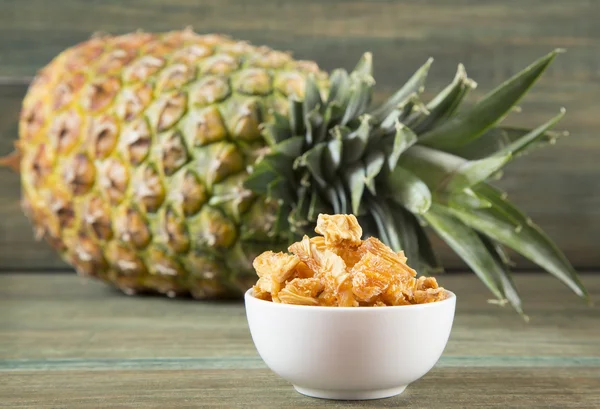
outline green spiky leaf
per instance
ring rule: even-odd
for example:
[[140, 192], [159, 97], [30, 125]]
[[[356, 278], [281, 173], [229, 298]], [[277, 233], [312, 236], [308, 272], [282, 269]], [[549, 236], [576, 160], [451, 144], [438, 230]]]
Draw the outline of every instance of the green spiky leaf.
[[294, 136], [284, 140], [273, 147], [273, 152], [282, 154], [291, 159], [295, 159], [303, 153], [304, 138], [301, 136]]
[[[477, 193], [492, 203], [492, 207], [487, 209], [466, 210], [453, 208], [451, 212], [464, 223], [521, 254], [535, 263], [559, 279], [581, 297], [588, 298], [587, 293], [574, 269], [564, 255], [542, 230], [505, 199], [501, 199], [492, 187], [483, 185], [477, 189]], [[510, 220], [505, 217], [506, 212], [519, 217], [522, 227], [519, 231], [515, 230]], [[503, 213], [498, 209], [504, 209]]]
[[376, 188], [375, 179], [380, 173], [386, 161], [385, 156], [382, 151], [376, 150], [371, 152], [364, 158], [365, 172], [365, 184], [371, 193], [371, 194], [376, 195]]
[[361, 76], [351, 85], [351, 94], [347, 104], [346, 109], [340, 123], [345, 125], [364, 114], [370, 104], [372, 95], [372, 87], [374, 82], [371, 76]]
[[290, 210], [290, 206], [279, 206], [278, 211], [277, 209], [275, 221], [272, 233], [274, 237], [282, 235], [290, 235], [290, 223], [288, 218]]
[[381, 240], [395, 251], [399, 251], [402, 250], [401, 242], [398, 231], [395, 227], [395, 222], [391, 210], [385, 202], [376, 200], [372, 198], [368, 198], [368, 210], [372, 217], [377, 227]]
[[314, 223], [317, 219], [319, 213], [326, 213], [329, 211], [331, 211], [329, 206], [327, 206], [326, 202], [322, 199], [316, 188], [313, 188], [311, 195], [311, 199], [309, 205], [309, 209], [307, 219], [308, 220]]
[[[506, 300], [510, 303], [513, 308], [522, 316], [527, 319], [523, 311], [521, 299], [508, 267], [504, 260], [505, 257], [504, 252], [500, 245], [484, 235], [479, 234], [479, 237], [489, 252], [503, 268], [502, 270], [503, 274], [501, 274], [497, 277], [497, 281], [499, 282]], [[498, 272], [495, 269], [494, 272]]]
[[454, 80], [443, 90], [426, 105], [427, 111], [427, 115], [422, 111], [410, 116], [405, 123], [414, 130], [418, 134], [422, 134], [430, 130], [439, 123], [448, 118], [460, 104], [470, 89], [474, 88], [476, 84], [472, 80], [468, 79], [463, 65], [459, 64]]
[[[350, 92], [350, 77], [346, 71], [342, 69], [337, 69], [332, 72], [330, 79], [330, 85], [327, 103], [328, 106], [335, 105], [341, 107], [346, 107]], [[332, 119], [339, 119], [344, 111], [343, 110], [336, 112], [340, 115], [332, 115]]]
[[380, 144], [380, 149], [385, 152], [388, 168], [391, 172], [397, 166], [400, 155], [417, 142], [417, 136], [408, 128], [399, 122], [397, 122], [395, 126], [395, 132], [393, 135], [389, 135], [383, 138]]
[[358, 214], [361, 201], [364, 192], [366, 176], [365, 173], [365, 167], [360, 163], [355, 163], [348, 168], [344, 173], [346, 186], [350, 193], [352, 210], [353, 214]]
[[333, 182], [333, 187], [335, 191], [339, 205], [339, 211], [335, 213], [343, 214], [347, 214], [351, 212], [350, 206], [347, 199], [348, 199], [342, 181], [337, 177]]
[[371, 76], [373, 70], [372, 57], [371, 53], [368, 52], [363, 54], [363, 55], [357, 64], [353, 71], [353, 74], [361, 76]]
[[292, 98], [288, 99], [289, 118], [289, 122], [292, 135], [302, 135], [305, 129], [304, 126], [305, 120], [303, 107], [303, 103]]
[[275, 172], [282, 177], [288, 179], [293, 186], [294, 173], [293, 172], [293, 165], [289, 157], [282, 153], [275, 152], [271, 154], [266, 156], [265, 156], [261, 162], [259, 162], [257, 166], [260, 168], [267, 167]]
[[511, 158], [511, 153], [500, 153], [486, 158], [473, 161], [466, 161], [460, 168], [456, 169], [445, 184], [445, 189], [452, 192], [463, 190], [489, 178], [492, 175], [500, 170]]
[[326, 143], [321, 143], [316, 145], [305, 153], [295, 161], [294, 168], [302, 167], [306, 167], [319, 185], [324, 188], [327, 186], [327, 183], [322, 170], [322, 162], [323, 152], [326, 147]]
[[323, 152], [323, 166], [326, 178], [331, 179], [335, 175], [340, 166], [342, 162], [342, 153], [343, 145], [341, 139], [336, 138], [326, 143], [326, 147]]
[[492, 128], [480, 137], [466, 145], [450, 149], [449, 151], [459, 156], [469, 159], [479, 159], [493, 154], [497, 152], [511, 152], [514, 156], [518, 156], [529, 151], [533, 148], [541, 146], [548, 143], [553, 143], [561, 134], [548, 132], [564, 115], [565, 111], [563, 108], [560, 113], [556, 116], [540, 126], [532, 130], [519, 128], [502, 127]]
[[262, 124], [261, 134], [269, 146], [273, 146], [291, 137], [292, 135], [290, 124], [287, 118], [273, 111], [273, 121], [269, 123]]
[[423, 214], [428, 211], [432, 203], [432, 195], [427, 185], [414, 174], [398, 165], [388, 176], [386, 182], [386, 190], [391, 200], [403, 206], [414, 214]]
[[343, 141], [343, 160], [345, 164], [355, 162], [361, 158], [368, 144], [371, 130], [370, 119], [369, 115], [364, 115], [361, 119], [360, 126], [355, 130], [342, 137]]
[[526, 150], [530, 146], [538, 141], [545, 136], [547, 131], [560, 121], [565, 114], [566, 110], [563, 108], [560, 113], [545, 123], [532, 130], [520, 138], [513, 141], [498, 152], [499, 154], [508, 153], [514, 156], [519, 154]]
[[503, 267], [489, 252], [484, 244], [476, 232], [464, 224], [443, 207], [438, 205], [433, 205], [430, 211], [425, 214], [424, 218], [434, 230], [465, 262], [471, 268], [494, 295], [499, 299], [504, 299], [504, 295], [500, 286], [495, 278], [503, 274]]
[[419, 252], [419, 256], [421, 263], [421, 270], [418, 272], [424, 275], [431, 275], [440, 273], [444, 271], [443, 267], [433, 248], [433, 247], [425, 230], [421, 225], [419, 221], [416, 217], [412, 216], [414, 220], [413, 226], [416, 234]]
[[393, 203], [392, 201], [387, 203], [394, 221], [394, 228], [398, 233], [401, 250], [403, 251], [413, 269], [415, 269], [418, 273], [425, 268], [422, 264], [419, 254], [418, 239], [415, 223], [418, 223], [412, 214], [404, 209], [403, 207]]
[[315, 135], [317, 143], [322, 142], [326, 140], [332, 123], [337, 115], [339, 115], [344, 112], [336, 102], [325, 107], [324, 112], [322, 116], [321, 123]]
[[463, 145], [475, 139], [496, 123], [500, 121], [523, 96], [557, 55], [557, 49], [537, 61], [502, 84], [486, 95], [478, 103], [444, 123], [421, 136], [419, 141], [428, 146], [439, 149], [450, 149], [454, 147]]
[[324, 142], [318, 139], [321, 134], [320, 130], [323, 122], [323, 118], [317, 107], [307, 113], [304, 120], [305, 132], [305, 142], [307, 146], [313, 146], [322, 142]]
[[[452, 148], [452, 153], [469, 160], [480, 159], [491, 155], [503, 149], [513, 142], [527, 135], [532, 130], [528, 129], [511, 127], [498, 126], [490, 129], [481, 136], [463, 146]], [[516, 156], [526, 153], [536, 148], [541, 147], [547, 144], [552, 144], [560, 135], [560, 133], [548, 131], [535, 141], [519, 152]]]
[[262, 195], [267, 196], [268, 192], [268, 185], [273, 181], [279, 178], [279, 174], [274, 170], [267, 166], [257, 166], [254, 170], [249, 176], [244, 183], [244, 187], [258, 194]]
[[463, 190], [449, 195], [447, 202], [451, 207], [462, 207], [471, 209], [488, 208], [492, 206], [492, 204], [478, 195], [472, 190], [472, 189], [468, 188]]
[[468, 161], [454, 155], [424, 146], [417, 145], [407, 150], [401, 158], [399, 165], [410, 171], [426, 183], [433, 192], [457, 192], [470, 187], [484, 180], [502, 168], [511, 158], [510, 154], [497, 155], [474, 161]]
[[310, 75], [306, 78], [305, 89], [305, 93], [303, 101], [303, 109], [305, 113], [310, 112], [314, 110], [318, 110], [322, 106], [322, 102], [321, 98], [320, 91], [316, 83], [314, 76]]
[[293, 195], [287, 182], [285, 178], [279, 177], [268, 183], [267, 188], [267, 198], [276, 198], [283, 201], [285, 203], [293, 203]]
[[310, 192], [310, 188], [302, 186], [298, 189], [297, 196], [298, 198], [296, 206], [292, 208], [289, 217], [290, 225], [295, 226], [298, 228], [308, 223], [308, 219], [310, 203], [311, 199]]
[[423, 88], [427, 74], [434, 59], [430, 58], [427, 62], [416, 71], [413, 75], [396, 93], [380, 106], [371, 113], [374, 118], [379, 121], [383, 120], [386, 117], [412, 95], [420, 93]]

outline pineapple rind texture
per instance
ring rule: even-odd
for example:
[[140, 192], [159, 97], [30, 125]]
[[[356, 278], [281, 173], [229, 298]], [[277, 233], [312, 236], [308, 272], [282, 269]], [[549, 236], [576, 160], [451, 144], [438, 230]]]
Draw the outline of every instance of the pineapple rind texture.
[[173, 296], [186, 293], [198, 298], [223, 297], [238, 294], [252, 285], [252, 257], [273, 246], [270, 225], [278, 204], [265, 201], [242, 186], [249, 168], [265, 149], [259, 126], [276, 112], [286, 114], [288, 97], [302, 98], [309, 73], [325, 83], [327, 77], [314, 63], [293, 60], [289, 54], [215, 35], [200, 35], [188, 30], [161, 34], [135, 33], [119, 36], [96, 37], [64, 51], [36, 75], [24, 101], [20, 122], [23, 207], [34, 225], [37, 237], [43, 237], [81, 274], [93, 276], [116, 285], [127, 293], [157, 292]]

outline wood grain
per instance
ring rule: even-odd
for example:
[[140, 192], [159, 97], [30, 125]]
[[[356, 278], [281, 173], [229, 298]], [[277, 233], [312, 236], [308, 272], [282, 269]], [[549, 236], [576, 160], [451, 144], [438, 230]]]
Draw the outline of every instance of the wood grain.
[[473, 368], [436, 368], [397, 397], [381, 400], [357, 402], [328, 401], [305, 397], [295, 392], [291, 386], [267, 370], [157, 371], [124, 371], [14, 372], [3, 374], [3, 381], [0, 385], [0, 397], [4, 406], [12, 408], [60, 409], [115, 408], [168, 408], [172, 409], [219, 408], [402, 408], [452, 409], [457, 408], [558, 408], [562, 409], [575, 408], [588, 409], [600, 406], [600, 371], [596, 368], [555, 368], [551, 370], [536, 368], [501, 369]]
[[[5, 0], [0, 18], [0, 78], [0, 129], [0, 154], [7, 153], [16, 135], [16, 117], [27, 80], [61, 50], [87, 38], [94, 31], [121, 33], [137, 29], [161, 31], [192, 25], [200, 32], [221, 32], [256, 43], [292, 51], [296, 57], [316, 60], [323, 68], [351, 67], [364, 51], [373, 51], [379, 97], [388, 95], [431, 55], [435, 57], [427, 93], [431, 94], [450, 80], [458, 63], [463, 62], [480, 87], [471, 96], [472, 101], [540, 56], [556, 47], [564, 47], [569, 51], [557, 59], [522, 104], [523, 113], [510, 115], [508, 123], [533, 126], [551, 117], [564, 105], [568, 114], [559, 126], [572, 134], [554, 147], [538, 151], [509, 165], [500, 186], [507, 189], [513, 201], [518, 204], [553, 237], [578, 268], [600, 267], [600, 256], [596, 244], [600, 238], [600, 187], [598, 158], [600, 154], [598, 99], [600, 92], [600, 55], [598, 51], [600, 2], [584, 0], [561, 1], [524, 0], [516, 7], [513, 2], [464, 0], [447, 2], [441, 0], [415, 1], [332, 1], [254, 0], [242, 2], [231, 0], [176, 0], [166, 3], [159, 0], [145, 0], [92, 2], [79, 0]], [[0, 170], [0, 270], [57, 268], [63, 265], [44, 244], [33, 244], [29, 226], [18, 210], [18, 181], [7, 170]], [[447, 266], [459, 268], [463, 264], [438, 242]], [[519, 259], [519, 267], [528, 268], [532, 265]]]
[[132, 0], [125, 2], [114, 0], [95, 2], [76, 0], [5, 0], [0, 22], [4, 34], [1, 41], [2, 57], [0, 76], [31, 76], [64, 48], [86, 39], [95, 31], [120, 33], [142, 29], [149, 31], [165, 31], [192, 25], [198, 32], [221, 32], [257, 43], [267, 43], [277, 48], [293, 50], [299, 58], [317, 59], [326, 68], [350, 65], [367, 49], [374, 51], [378, 61], [378, 74], [383, 74], [385, 84], [392, 84], [412, 69], [409, 63], [424, 60], [432, 54], [449, 70], [458, 60], [473, 68], [475, 77], [499, 80], [536, 54], [541, 54], [555, 47], [568, 47], [571, 51], [571, 60], [556, 64], [555, 72], [576, 68], [577, 77], [581, 79], [597, 76], [598, 60], [592, 51], [600, 34], [596, 21], [600, 5], [590, 0], [572, 0], [567, 5], [561, 0], [528, 0], [520, 2], [517, 8], [512, 2], [465, 0], [447, 2], [440, 0], [416, 1], [310, 0], [299, 2], [292, 0], [252, 0], [241, 2], [233, 0], [175, 0], [167, 4], [160, 0]]
[[[600, 309], [587, 307], [574, 297], [565, 297], [560, 284], [546, 276], [527, 274], [516, 277], [532, 321], [528, 325], [508, 309], [485, 303], [488, 294], [473, 275], [448, 275], [439, 280], [458, 295], [457, 312], [452, 335], [443, 357], [433, 370], [400, 396], [385, 400], [361, 402], [337, 402], [306, 398], [296, 393], [291, 386], [268, 370], [257, 355], [250, 337], [242, 303], [209, 303], [124, 296], [99, 284], [67, 274], [2, 274], [0, 281], [0, 407], [21, 408], [260, 408], [399, 408], [455, 408], [478, 407], [519, 408], [591, 408], [600, 406], [600, 350], [598, 346]], [[594, 299], [600, 297], [600, 276], [586, 275], [584, 280]]]
[[[212, 358], [225, 356], [237, 359], [253, 357], [256, 353], [248, 332], [244, 309], [240, 303], [213, 303], [166, 299], [159, 297], [130, 297], [108, 288], [103, 284], [69, 274], [44, 275], [34, 274], [1, 274], [0, 279], [0, 360], [74, 359], [167, 358]], [[486, 303], [491, 295], [475, 276], [461, 274], [441, 276], [438, 281], [458, 295], [457, 312], [453, 332], [445, 353], [449, 357], [485, 356], [490, 357], [516, 356], [571, 357], [587, 356], [600, 358], [600, 348], [597, 341], [600, 337], [600, 307], [588, 307], [574, 295], [565, 293], [563, 285], [553, 278], [540, 274], [523, 274], [515, 278], [531, 322], [525, 323], [513, 310]], [[584, 282], [596, 303], [600, 298], [600, 277], [584, 275]]]

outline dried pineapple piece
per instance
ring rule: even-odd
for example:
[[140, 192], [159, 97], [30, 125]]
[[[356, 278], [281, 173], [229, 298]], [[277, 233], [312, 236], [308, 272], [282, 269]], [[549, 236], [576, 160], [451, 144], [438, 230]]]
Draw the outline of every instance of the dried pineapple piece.
[[319, 305], [317, 298], [319, 294], [323, 289], [323, 285], [319, 279], [314, 277], [312, 278], [296, 278], [288, 282], [282, 290], [278, 294], [279, 301], [286, 304], [307, 305]]
[[386, 305], [393, 306], [409, 305], [413, 304], [412, 300], [406, 296], [406, 294], [401, 291], [399, 291], [392, 286], [383, 294], [382, 294], [381, 298], [385, 303]]
[[413, 291], [416, 281], [416, 279], [412, 277], [402, 278], [396, 277], [386, 289], [380, 297], [380, 299], [388, 305], [409, 305], [414, 303], [413, 295]]
[[[347, 236], [352, 238], [349, 240], [342, 239], [334, 240], [331, 237], [342, 230], [337, 230], [340, 224], [344, 224], [347, 217], [351, 217], [346, 215], [330, 216], [329, 217], [344, 220], [341, 222], [332, 223], [324, 215], [320, 216], [321, 224], [317, 224], [316, 230], [326, 235], [326, 237], [318, 236], [311, 238], [310, 242], [316, 246], [320, 251], [328, 250], [332, 251], [343, 259], [347, 267], [350, 268], [359, 261], [363, 253], [357, 249], [362, 242], [360, 239], [362, 232], [359, 225], [359, 230], [354, 233], [349, 229]], [[351, 218], [356, 219], [352, 214]], [[333, 225], [335, 229], [331, 229]]]
[[319, 304], [321, 306], [338, 306], [338, 301], [336, 296], [333, 292], [326, 289], [320, 294], [318, 298]]
[[319, 251], [323, 251], [327, 249], [327, 245], [326, 245], [324, 237], [320, 236], [316, 236], [309, 239], [311, 244], [315, 246]]
[[357, 246], [361, 244], [362, 229], [358, 223], [358, 221], [354, 215], [331, 215], [319, 214], [315, 231], [324, 236], [325, 242], [328, 247], [333, 247], [341, 245], [352, 246]]
[[435, 289], [439, 287], [437, 281], [434, 277], [428, 277], [422, 276], [417, 279], [417, 280], [415, 288], [417, 290], [425, 290], [430, 288]]
[[309, 268], [307, 264], [301, 261], [300, 261], [296, 267], [294, 272], [292, 276], [296, 278], [310, 278], [314, 276], [315, 272], [311, 269]]
[[284, 289], [278, 293], [278, 302], [287, 304], [300, 305], [309, 305], [318, 306], [319, 304], [318, 299], [305, 296], [292, 292], [287, 291], [284, 287]]
[[403, 254], [401, 255], [393, 251], [378, 239], [374, 237], [369, 237], [367, 240], [363, 241], [359, 249], [364, 252], [370, 252], [384, 259], [392, 264], [396, 273], [403, 273], [413, 277], [416, 276], [416, 271], [405, 264], [406, 258]]
[[351, 306], [358, 305], [352, 294], [351, 288], [352, 286], [344, 261], [336, 254], [329, 250], [321, 251], [317, 248], [318, 243], [312, 243], [308, 236], [304, 236], [303, 240], [293, 244], [288, 249], [293, 253], [315, 273], [315, 275], [321, 279], [325, 288], [337, 297], [339, 306]]
[[364, 254], [364, 251], [360, 250], [360, 247], [348, 247], [337, 246], [333, 247], [328, 248], [342, 258], [349, 269], [353, 267], [361, 258]]
[[437, 288], [430, 288], [426, 290], [419, 290], [415, 291], [414, 295], [414, 299], [415, 303], [420, 304], [441, 301], [447, 298], [448, 294], [444, 288], [439, 287]]
[[345, 264], [341, 258], [331, 251], [327, 250], [319, 254], [319, 263], [320, 267], [317, 272], [321, 279], [326, 282], [326, 287], [339, 291], [340, 289], [349, 278], [349, 274], [347, 273]]
[[315, 244], [311, 243], [309, 237], [305, 235], [301, 241], [293, 244], [289, 246], [288, 250], [299, 258], [303, 262], [313, 271], [317, 272], [319, 269], [319, 251]]
[[297, 256], [281, 253], [276, 253], [268, 251], [261, 254], [253, 260], [253, 265], [259, 277], [257, 284], [264, 292], [269, 292], [275, 298], [282, 285], [293, 273], [300, 260]]
[[367, 253], [351, 268], [350, 273], [352, 279], [353, 293], [359, 301], [369, 302], [375, 297], [381, 294], [388, 286], [392, 278], [393, 267], [391, 263], [384, 259], [372, 253]]
[[320, 267], [316, 274], [322, 281], [326, 289], [336, 295], [339, 307], [358, 306], [358, 303], [354, 297], [352, 290], [352, 282], [350, 276], [346, 270], [346, 266], [343, 260], [336, 254], [329, 250], [327, 250], [320, 254], [321, 259], [319, 261]]
[[253, 286], [253, 295], [257, 298], [268, 301], [272, 301], [273, 300], [271, 294], [271, 293], [264, 291], [258, 284]]
[[408, 259], [407, 258], [403, 250], [401, 250], [396, 253], [403, 263], [406, 263]]

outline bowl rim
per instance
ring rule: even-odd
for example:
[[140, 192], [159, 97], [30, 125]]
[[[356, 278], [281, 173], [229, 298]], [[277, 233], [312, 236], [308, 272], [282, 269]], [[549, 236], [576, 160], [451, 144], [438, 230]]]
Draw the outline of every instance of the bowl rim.
[[245, 292], [244, 297], [245, 301], [251, 300], [254, 302], [265, 305], [269, 304], [273, 308], [275, 308], [309, 310], [320, 311], [354, 311], [358, 312], [373, 311], [410, 310], [441, 307], [456, 301], [456, 294], [451, 291], [444, 289], [449, 295], [449, 297], [443, 300], [429, 303], [393, 306], [371, 307], [372, 306], [346, 307], [318, 306], [306, 305], [301, 305], [278, 303], [257, 298], [253, 294], [255, 289], [251, 288]]

